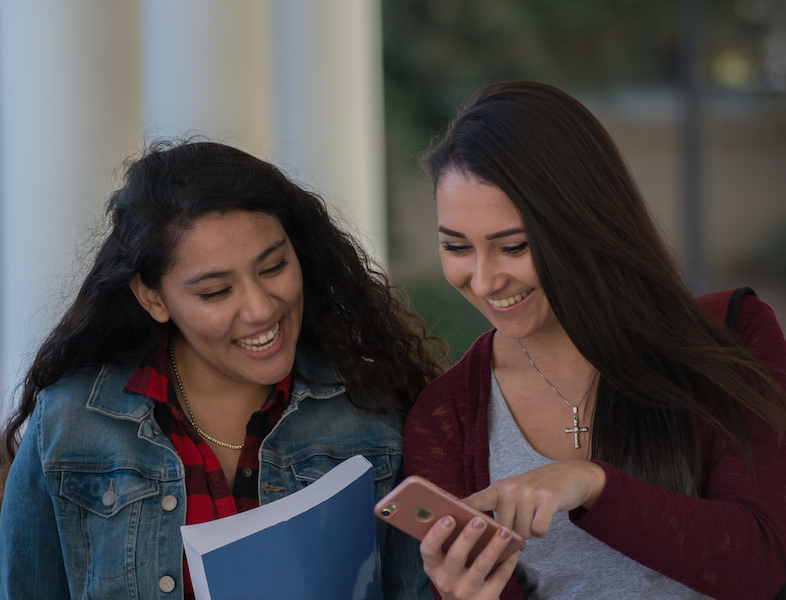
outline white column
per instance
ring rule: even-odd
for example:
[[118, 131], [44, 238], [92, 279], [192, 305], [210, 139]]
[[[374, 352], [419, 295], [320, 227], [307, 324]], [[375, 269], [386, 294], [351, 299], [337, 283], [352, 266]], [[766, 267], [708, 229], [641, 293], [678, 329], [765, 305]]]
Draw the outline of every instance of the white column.
[[0, 371], [1, 417], [7, 408], [10, 390], [17, 384], [38, 344], [56, 321], [75, 288], [77, 279], [71, 277], [86, 250], [90, 229], [106, 197], [116, 165], [136, 143], [139, 122], [135, 3], [92, 0], [49, 1], [45, 0], [0, 0], [0, 156], [2, 172], [0, 176]]
[[299, 181], [316, 189], [348, 219], [373, 255], [385, 265], [386, 248], [383, 170], [380, 0], [127, 0], [119, 3], [100, 0], [0, 0], [0, 170], [0, 391], [4, 402], [24, 371], [34, 351], [77, 289], [92, 227], [104, 204], [121, 161], [137, 150], [144, 138], [198, 134], [235, 145], [282, 166]]
[[321, 193], [347, 220], [371, 254], [385, 266], [387, 262], [386, 210], [384, 180], [384, 137], [382, 87], [381, 8], [379, 0], [274, 0], [275, 73], [273, 78], [276, 102], [276, 162], [297, 180]]
[[273, 141], [271, 137], [271, 120], [269, 2], [257, 0], [142, 0], [146, 127], [148, 137], [180, 137], [191, 134], [203, 135], [214, 141], [221, 141], [243, 149], [259, 157], [268, 159]]

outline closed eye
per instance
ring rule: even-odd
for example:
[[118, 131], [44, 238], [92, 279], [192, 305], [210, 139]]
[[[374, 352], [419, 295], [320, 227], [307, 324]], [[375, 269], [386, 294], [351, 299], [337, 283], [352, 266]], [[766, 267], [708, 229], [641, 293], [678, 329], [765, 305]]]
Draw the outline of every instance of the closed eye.
[[232, 289], [228, 287], [214, 292], [206, 293], [199, 294], [200, 299], [206, 301], [218, 299], [228, 294]]
[[506, 246], [502, 248], [502, 251], [507, 254], [515, 256], [523, 253], [528, 247], [528, 242], [523, 242], [514, 246]]
[[442, 247], [446, 252], [455, 253], [461, 253], [466, 251], [470, 249], [470, 245], [451, 244], [453, 243], [443, 242]]
[[283, 259], [278, 263], [273, 266], [267, 269], [260, 270], [260, 275], [274, 275], [278, 273], [284, 269], [289, 263], [288, 259]]

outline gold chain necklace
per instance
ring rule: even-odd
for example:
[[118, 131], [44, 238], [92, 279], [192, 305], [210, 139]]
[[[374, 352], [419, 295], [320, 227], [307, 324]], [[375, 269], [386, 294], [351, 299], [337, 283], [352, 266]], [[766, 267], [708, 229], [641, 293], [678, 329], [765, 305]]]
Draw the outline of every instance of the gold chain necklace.
[[242, 450], [245, 444], [234, 445], [219, 440], [213, 437], [200, 428], [196, 422], [186, 395], [177, 367], [174, 354], [174, 344], [170, 338], [169, 351], [173, 371], [187, 411], [190, 424], [201, 437], [218, 445], [233, 450]]
[[533, 361], [520, 339], [517, 340], [525, 355], [535, 370], [540, 376], [563, 401], [572, 409], [573, 415], [573, 426], [564, 428], [565, 434], [573, 434], [574, 438], [574, 448], [580, 448], [579, 437], [579, 433], [584, 433], [588, 432], [588, 427], [584, 426], [580, 426], [579, 422], [578, 409], [586, 398], [592, 381], [592, 376], [589, 381], [582, 395], [580, 402], [576, 405], [571, 404], [544, 375]]

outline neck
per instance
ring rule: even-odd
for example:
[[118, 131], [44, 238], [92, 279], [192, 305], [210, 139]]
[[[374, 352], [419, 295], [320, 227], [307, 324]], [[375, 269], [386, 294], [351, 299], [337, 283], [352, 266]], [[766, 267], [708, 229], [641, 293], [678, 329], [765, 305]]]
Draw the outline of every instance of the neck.
[[523, 338], [502, 338], [499, 345], [495, 337], [494, 360], [495, 372], [507, 370], [518, 374], [520, 384], [530, 386], [544, 386], [550, 390], [552, 385], [565, 397], [573, 407], [582, 403], [586, 404], [586, 399], [592, 396], [593, 383], [596, 371], [578, 350], [564, 331], [559, 334], [530, 336]]
[[264, 385], [248, 382], [240, 382], [220, 376], [200, 360], [190, 346], [179, 337], [174, 340], [174, 351], [180, 376], [192, 408], [197, 406], [203, 411], [213, 412], [217, 415], [246, 415], [249, 416], [259, 409], [273, 388], [273, 385]]
[[520, 344], [524, 346], [532, 359], [549, 377], [552, 372], [555, 378], [572, 373], [586, 373], [592, 370], [590, 366], [563, 329], [559, 329], [520, 338], [511, 338], [496, 332], [494, 342], [494, 351], [495, 365], [506, 366], [517, 369], [521, 368], [523, 353]]

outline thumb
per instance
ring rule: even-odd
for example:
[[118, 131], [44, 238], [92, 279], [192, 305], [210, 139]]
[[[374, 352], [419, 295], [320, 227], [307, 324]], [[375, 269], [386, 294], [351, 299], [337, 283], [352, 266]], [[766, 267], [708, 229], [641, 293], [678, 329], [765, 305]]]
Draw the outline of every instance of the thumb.
[[464, 499], [464, 501], [474, 508], [483, 512], [496, 510], [499, 500], [499, 494], [496, 486], [492, 486], [477, 492]]

